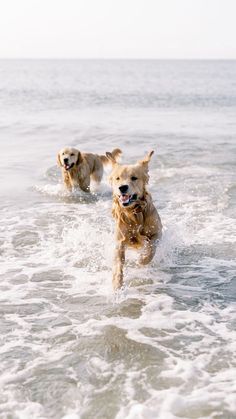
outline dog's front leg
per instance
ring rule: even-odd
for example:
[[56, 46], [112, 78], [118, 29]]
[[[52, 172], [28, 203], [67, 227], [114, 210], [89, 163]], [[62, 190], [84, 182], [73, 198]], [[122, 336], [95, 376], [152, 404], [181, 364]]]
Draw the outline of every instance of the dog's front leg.
[[123, 242], [118, 242], [115, 249], [114, 261], [113, 274], [113, 289], [116, 290], [122, 287], [123, 283], [123, 268], [125, 261], [125, 246]]
[[158, 241], [156, 234], [155, 236], [150, 239], [149, 238], [146, 242], [145, 240], [144, 248], [140, 256], [139, 261], [140, 264], [145, 265], [149, 263], [153, 258], [156, 252], [157, 245]]
[[80, 181], [79, 184], [79, 185], [82, 191], [86, 192], [90, 192], [90, 184], [88, 182], [84, 181]]
[[66, 188], [67, 189], [70, 191], [72, 191], [72, 186], [71, 182], [70, 177], [67, 172], [63, 171], [63, 179], [64, 185]]

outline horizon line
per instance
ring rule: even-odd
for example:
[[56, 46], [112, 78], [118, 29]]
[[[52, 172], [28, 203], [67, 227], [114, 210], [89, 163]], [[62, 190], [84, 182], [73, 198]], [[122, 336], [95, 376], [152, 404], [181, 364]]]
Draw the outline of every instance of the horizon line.
[[116, 61], [120, 60], [133, 61], [184, 61], [235, 61], [236, 57], [234, 58], [225, 58], [221, 57], [207, 58], [199, 58], [201, 57], [195, 58], [152, 58], [134, 57], [136, 58], [114, 57], [109, 57], [111, 58], [105, 57], [60, 57], [0, 57], [0, 60], [82, 60], [89, 60], [93, 61], [97, 60], [107, 60]]

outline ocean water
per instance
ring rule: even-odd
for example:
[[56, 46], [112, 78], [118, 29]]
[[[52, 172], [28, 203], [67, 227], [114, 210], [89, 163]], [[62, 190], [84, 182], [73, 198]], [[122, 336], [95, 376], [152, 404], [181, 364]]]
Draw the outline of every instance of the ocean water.
[[[232, 419], [236, 417], [236, 245], [236, 61], [13, 61], [0, 61], [0, 195], [0, 245], [1, 271], [0, 292], [0, 418], [127, 419]], [[69, 144], [86, 151], [104, 152], [118, 146], [123, 150], [123, 162], [133, 163], [151, 149], [156, 150], [150, 166], [150, 189], [164, 225], [164, 234], [154, 260], [148, 267], [138, 268], [136, 253], [128, 252], [125, 272], [126, 285], [124, 290], [114, 295], [111, 285], [114, 222], [111, 216], [111, 191], [106, 174], [100, 188], [89, 195], [78, 192], [69, 193], [64, 190], [56, 160], [58, 149]]]

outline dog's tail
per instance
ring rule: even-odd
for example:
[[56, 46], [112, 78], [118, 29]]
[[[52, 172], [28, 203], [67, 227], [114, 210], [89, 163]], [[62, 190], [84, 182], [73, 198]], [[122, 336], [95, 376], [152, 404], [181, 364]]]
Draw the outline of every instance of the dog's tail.
[[[111, 153], [111, 154], [114, 160], [118, 160], [116, 159], [119, 158], [122, 153], [122, 151], [118, 148], [114, 149]], [[103, 164], [105, 165], [110, 163], [110, 161], [106, 155], [101, 155], [99, 156]]]

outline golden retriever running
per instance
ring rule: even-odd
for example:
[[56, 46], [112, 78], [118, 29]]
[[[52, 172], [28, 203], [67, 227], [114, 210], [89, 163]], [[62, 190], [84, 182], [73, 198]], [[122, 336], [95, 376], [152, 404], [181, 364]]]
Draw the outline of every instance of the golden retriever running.
[[113, 189], [113, 201], [112, 214], [116, 221], [116, 244], [113, 274], [113, 288], [117, 289], [121, 287], [123, 283], [123, 268], [125, 260], [125, 247], [143, 248], [139, 261], [143, 265], [148, 264], [154, 257], [158, 240], [161, 238], [162, 230], [161, 220], [153, 203], [151, 195], [147, 192], [146, 187], [149, 179], [148, 170], [148, 165], [154, 151], [151, 151], [145, 158], [134, 165], [121, 165], [117, 163], [111, 153], [105, 153], [111, 162], [113, 167], [110, 179]]
[[[64, 147], [58, 154], [57, 159], [58, 165], [62, 168], [62, 172], [63, 180], [65, 185], [68, 190], [72, 190], [73, 187], [78, 187], [85, 192], [90, 192], [90, 183], [91, 179], [99, 184], [101, 182], [103, 174], [103, 165], [109, 163], [108, 157], [104, 155], [100, 155], [89, 153], [82, 153], [78, 150], [74, 148], [68, 147]], [[118, 156], [122, 153], [120, 149], [114, 149], [110, 154], [115, 161]]]

